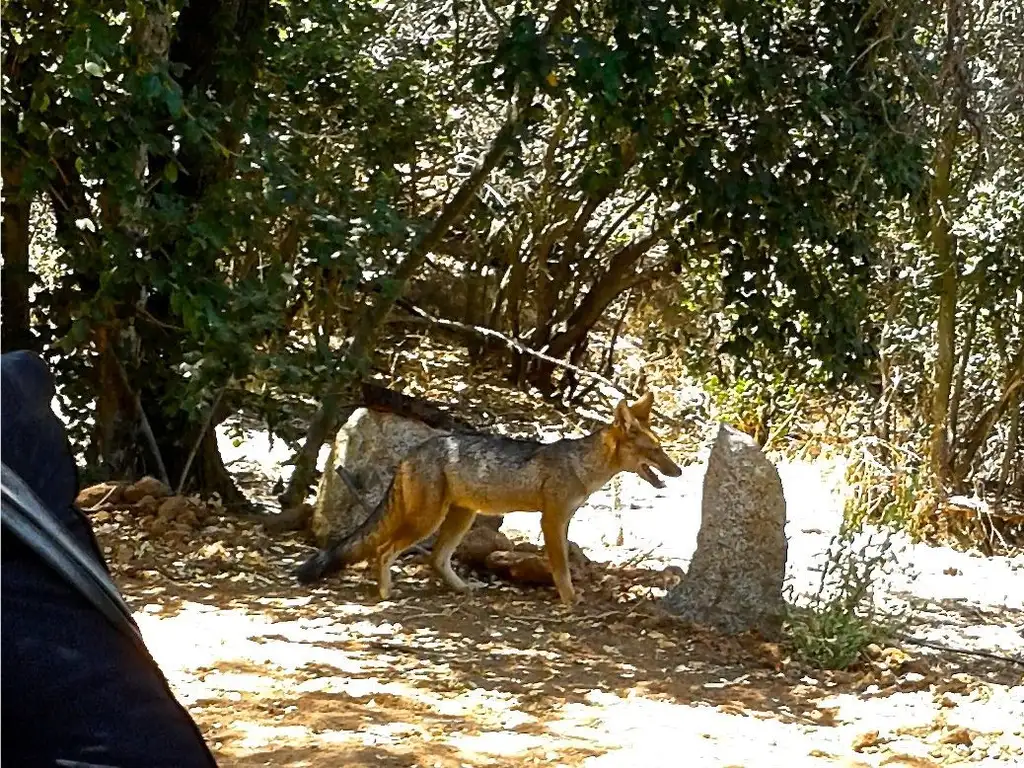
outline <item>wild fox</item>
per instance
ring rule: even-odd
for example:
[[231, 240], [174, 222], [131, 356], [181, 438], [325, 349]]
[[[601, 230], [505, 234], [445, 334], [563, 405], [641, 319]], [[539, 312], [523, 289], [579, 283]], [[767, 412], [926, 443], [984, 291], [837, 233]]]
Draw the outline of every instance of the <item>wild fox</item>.
[[567, 561], [567, 532], [573, 513], [595, 492], [621, 471], [632, 471], [658, 489], [665, 486], [652, 467], [673, 478], [681, 475], [681, 469], [667, 456], [649, 427], [653, 396], [650, 391], [631, 406], [623, 399], [616, 407], [613, 422], [582, 438], [567, 438], [549, 444], [494, 436], [445, 434], [428, 439], [411, 450], [399, 464], [388, 491], [373, 512], [359, 527], [314, 555], [297, 569], [296, 575], [301, 583], [310, 583], [348, 564], [369, 560], [377, 566], [380, 597], [387, 600], [391, 587], [390, 568], [399, 554], [438, 531], [430, 562], [441, 579], [456, 591], [467, 592], [470, 588], [452, 569], [451, 556], [478, 514], [501, 515], [515, 511], [539, 511], [546, 550], [561, 600], [567, 606], [576, 601]]

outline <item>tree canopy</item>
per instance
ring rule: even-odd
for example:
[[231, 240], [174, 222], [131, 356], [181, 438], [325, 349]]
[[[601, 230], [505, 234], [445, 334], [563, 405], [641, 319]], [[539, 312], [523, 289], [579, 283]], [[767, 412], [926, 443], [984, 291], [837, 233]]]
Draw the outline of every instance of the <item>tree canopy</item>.
[[[922, 375], [938, 359], [939, 394], [915, 412], [946, 435], [957, 374], [949, 331], [970, 322], [964, 371], [984, 370], [995, 411], [976, 414], [965, 440], [980, 452], [994, 424], [1019, 406], [1021, 355], [1021, 20], [1012, 3], [745, 0], [468, 3], [430, 0], [409, 3], [243, 0], [43, 3], [21, 0], [3, 6], [3, 347], [45, 350], [61, 371], [69, 416], [93, 464], [112, 474], [152, 473], [237, 500], [210, 429], [241, 408], [256, 409], [275, 427], [289, 401], [314, 396], [321, 405], [295, 475], [293, 501], [305, 496], [310, 461], [334, 422], [338, 393], [376, 366], [375, 351], [395, 302], [408, 302], [579, 367], [611, 364], [590, 342], [619, 316], [658, 318], [643, 342], [686, 358], [694, 375], [907, 388], [911, 377], [893, 384], [893, 370], [913, 358]], [[500, 359], [513, 379], [550, 397], [572, 397], [577, 381], [546, 360], [470, 334], [465, 341], [474, 353]], [[939, 316], [939, 356], [915, 352], [911, 341]], [[998, 363], [971, 357], [987, 340], [1005, 343]]]

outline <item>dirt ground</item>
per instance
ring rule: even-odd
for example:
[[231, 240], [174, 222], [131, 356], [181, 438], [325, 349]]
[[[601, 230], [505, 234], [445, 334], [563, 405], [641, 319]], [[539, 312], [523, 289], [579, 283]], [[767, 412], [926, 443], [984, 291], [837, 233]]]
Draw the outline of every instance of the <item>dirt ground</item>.
[[596, 564], [581, 585], [585, 603], [570, 613], [558, 606], [555, 590], [488, 583], [467, 599], [444, 591], [415, 557], [399, 562], [394, 599], [381, 603], [359, 567], [312, 590], [296, 585], [289, 572], [311, 549], [303, 540], [265, 534], [261, 525], [213, 516], [197, 525], [155, 530], [134, 511], [96, 514], [94, 526], [156, 659], [200, 725], [222, 766], [501, 766], [752, 766], [1024, 764], [1024, 690], [1019, 667], [991, 660], [890, 650], [853, 672], [823, 673], [799, 667], [782, 648], [751, 638], [729, 639], [661, 615], [656, 600], [668, 583], [660, 570]]
[[[508, 768], [533, 765], [633, 768], [637, 766], [739, 766], [1024, 765], [1024, 667], [989, 658], [941, 652], [910, 645], [884, 650], [852, 671], [825, 673], [801, 667], [780, 647], [752, 638], [730, 639], [661, 615], [657, 602], [669, 585], [664, 567], [687, 568], [700, 523], [701, 485], [710, 432], [679, 437], [671, 449], [685, 471], [660, 492], [629, 475], [596, 493], [574, 518], [569, 535], [596, 564], [576, 583], [584, 602], [571, 613], [559, 606], [554, 588], [517, 588], [476, 574], [481, 586], [470, 598], [446, 593], [414, 556], [396, 565], [394, 599], [381, 603], [360, 567], [311, 589], [297, 585], [290, 571], [313, 550], [304, 539], [268, 535], [261, 525], [216, 515], [192, 525], [152, 526], [153, 517], [115, 511], [93, 517], [98, 535], [153, 653], [175, 690], [199, 723], [222, 766], [419, 766]], [[917, 606], [914, 636], [954, 647], [1024, 657], [1024, 558], [982, 558], [945, 549], [907, 545], [879, 599]], [[412, 394], [452, 403], [489, 431], [545, 440], [591, 428], [503, 386], [459, 357], [411, 339], [393, 354], [402, 385]], [[796, 595], [815, 589], [823, 552], [842, 519], [832, 471], [817, 465], [780, 465], [787, 500], [788, 576]], [[236, 478], [267, 509], [272, 485], [287, 472], [288, 445], [242, 422], [218, 427], [222, 454]], [[537, 515], [509, 515], [502, 529], [513, 538], [540, 541]]]

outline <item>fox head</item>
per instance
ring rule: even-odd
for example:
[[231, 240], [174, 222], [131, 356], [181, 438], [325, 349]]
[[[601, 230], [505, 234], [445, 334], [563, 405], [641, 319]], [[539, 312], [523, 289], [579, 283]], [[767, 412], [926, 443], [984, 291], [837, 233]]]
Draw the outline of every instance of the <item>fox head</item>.
[[662, 474], [672, 477], [681, 476], [681, 468], [671, 460], [662, 448], [657, 438], [650, 429], [650, 415], [654, 396], [648, 391], [631, 407], [624, 398], [616, 407], [611, 429], [621, 470], [634, 472], [656, 488], [665, 488], [664, 483], [651, 467], [656, 467]]

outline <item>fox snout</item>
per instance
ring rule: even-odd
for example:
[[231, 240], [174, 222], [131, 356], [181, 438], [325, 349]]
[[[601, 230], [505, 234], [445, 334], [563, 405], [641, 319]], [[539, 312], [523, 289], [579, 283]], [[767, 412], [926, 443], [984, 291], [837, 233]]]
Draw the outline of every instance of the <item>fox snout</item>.
[[662, 450], [659, 457], [658, 466], [659, 471], [663, 474], [670, 477], [679, 477], [682, 473], [682, 469]]
[[637, 469], [636, 473], [654, 487], [660, 489], [664, 488], [665, 484], [658, 475], [652, 469], [652, 465], [663, 475], [671, 477], [679, 477], [683, 470], [660, 448], [658, 451], [650, 453], [646, 458], [651, 461], [642, 461]]

